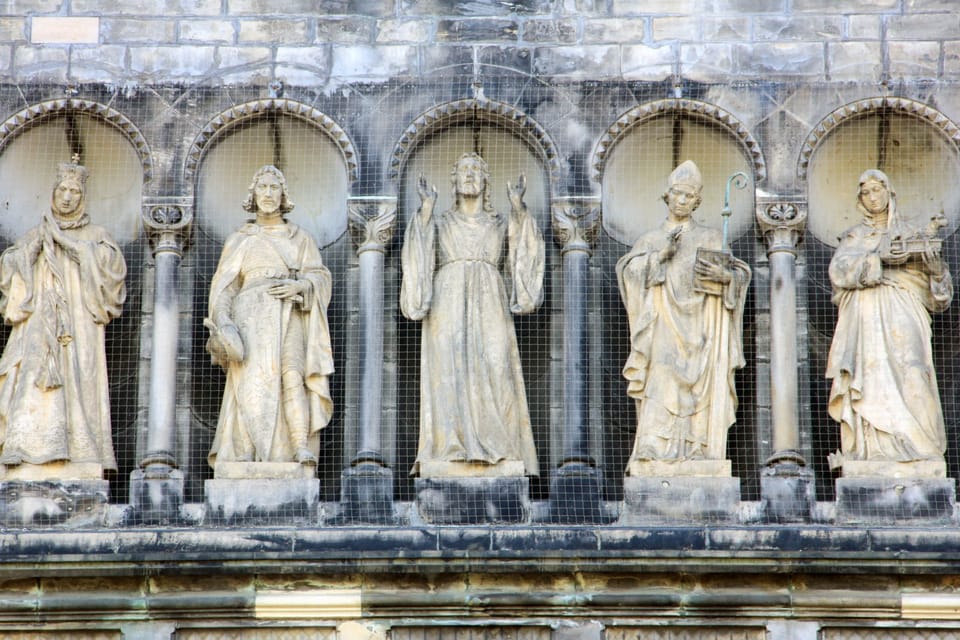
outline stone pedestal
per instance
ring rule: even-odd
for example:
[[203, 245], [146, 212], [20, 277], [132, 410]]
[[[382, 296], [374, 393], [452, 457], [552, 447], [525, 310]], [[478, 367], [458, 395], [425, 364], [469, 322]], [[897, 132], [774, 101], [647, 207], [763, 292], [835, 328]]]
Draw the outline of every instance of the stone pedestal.
[[365, 524], [392, 524], [397, 521], [393, 511], [393, 473], [390, 468], [371, 462], [364, 462], [345, 469], [341, 476], [341, 510], [336, 524], [367, 523]]
[[646, 523], [675, 522], [692, 522], [703, 523], [732, 521], [737, 519], [740, 505], [740, 479], [730, 477], [730, 462], [726, 460], [686, 460], [682, 461], [633, 461], [628, 468], [630, 475], [624, 479], [624, 504], [619, 523], [631, 525]]
[[907, 463], [860, 461], [846, 461], [842, 468], [843, 476], [836, 481], [837, 519], [840, 523], [858, 522], [884, 524], [900, 522], [945, 523], [952, 522], [956, 500], [954, 481], [946, 477], [945, 463], [938, 461], [926, 461]]
[[131, 473], [130, 486], [130, 502], [132, 509], [129, 518], [129, 524], [171, 525], [179, 523], [184, 491], [184, 477], [182, 472], [176, 469], [168, 469], [162, 476], [154, 477], [156, 470], [153, 468], [147, 471], [138, 468]]
[[783, 459], [768, 464], [761, 471], [761, 492], [763, 516], [767, 522], [803, 522], [810, 521], [815, 503], [815, 476], [812, 470], [801, 463], [799, 457], [793, 460]]
[[602, 524], [610, 522], [613, 518], [605, 511], [602, 496], [602, 475], [600, 471], [588, 463], [567, 462], [557, 469], [551, 482], [549, 510], [549, 521], [558, 524]]
[[104, 525], [107, 512], [109, 496], [109, 483], [102, 479], [103, 470], [101, 464], [58, 462], [41, 465], [23, 464], [5, 468], [0, 486], [0, 523], [6, 527], [47, 527], [54, 526], [66, 528], [99, 527]]
[[205, 481], [206, 524], [237, 526], [303, 525], [316, 526], [319, 518], [319, 481], [315, 476], [315, 467], [293, 463], [236, 463], [227, 462], [216, 465], [214, 479]]
[[529, 480], [525, 477], [502, 477], [442, 477], [418, 478], [415, 482], [417, 496], [416, 503], [420, 515], [428, 524], [461, 525], [526, 522], [530, 514], [529, 492]]

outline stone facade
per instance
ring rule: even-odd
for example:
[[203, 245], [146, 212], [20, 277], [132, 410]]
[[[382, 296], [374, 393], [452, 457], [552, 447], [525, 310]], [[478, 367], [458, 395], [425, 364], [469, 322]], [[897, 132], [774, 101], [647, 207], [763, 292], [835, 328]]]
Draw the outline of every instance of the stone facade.
[[[832, 180], [848, 163], [881, 162], [888, 149], [910, 150], [887, 162], [920, 175], [914, 188], [897, 182], [906, 201], [946, 209], [950, 267], [958, 273], [956, 160], [960, 134], [960, 10], [949, 0], [19, 0], [0, 5], [0, 194], [45, 184], [31, 169], [82, 144], [92, 170], [137, 187], [100, 200], [119, 229], [130, 270], [131, 300], [108, 336], [119, 472], [110, 476], [110, 502], [97, 501], [96, 513], [39, 514], [31, 495], [0, 494], [0, 627], [5, 638], [266, 638], [562, 640], [953, 637], [957, 632], [958, 521], [952, 510], [953, 479], [936, 485], [942, 500], [893, 478], [873, 503], [858, 502], [863, 486], [836, 491], [825, 457], [836, 441], [835, 426], [825, 421], [823, 373], [833, 314], [824, 280], [833, 219], [853, 202], [854, 186]], [[461, 130], [498, 140], [503, 171], [533, 167], [527, 199], [547, 237], [548, 295], [543, 310], [516, 323], [542, 472], [507, 523], [485, 520], [499, 492], [487, 492], [466, 514], [438, 501], [440, 526], [419, 514], [410, 469], [416, 437], [416, 330], [399, 316], [399, 237], [416, 195], [411, 179], [442, 154], [445, 135]], [[740, 374], [741, 404], [729, 449], [741, 493], [713, 517], [701, 494], [694, 518], [646, 517], [641, 506], [624, 521], [623, 469], [635, 426], [620, 384], [627, 329], [611, 274], [637, 219], [664, 213], [644, 189], [661, 171], [618, 155], [668, 118], [674, 156], [710, 144], [720, 169], [750, 173], [754, 194], [734, 202], [735, 249], [755, 270], [747, 314], [748, 367]], [[335, 278], [331, 318], [337, 370], [333, 389], [337, 411], [321, 454], [319, 499], [286, 521], [270, 521], [270, 495], [251, 496], [263, 512], [223, 524], [204, 505], [205, 458], [223, 384], [203, 351], [202, 319], [222, 232], [240, 220], [212, 206], [211, 184], [252, 172], [234, 159], [259, 145], [291, 164], [309, 166], [307, 178], [291, 178], [293, 195]], [[957, 311], [950, 309], [933, 327], [948, 434], [947, 476], [960, 477]], [[783, 362], [777, 362], [770, 291], [785, 278], [796, 280], [795, 395], [782, 400]], [[624, 167], [637, 171], [636, 214], [602, 210], [617, 200], [604, 183]], [[0, 238], [6, 247], [32, 212], [23, 195], [0, 212]], [[585, 347], [579, 359], [563, 346], [572, 331]], [[573, 271], [585, 287], [576, 297], [563, 286]], [[768, 260], [772, 232], [788, 261]], [[579, 390], [583, 403], [564, 402], [564, 391]], [[581, 313], [566, 313], [568, 300], [582, 300]], [[788, 225], [791, 207], [808, 225]], [[719, 194], [702, 208], [720, 210]], [[567, 255], [575, 235], [578, 262]]]

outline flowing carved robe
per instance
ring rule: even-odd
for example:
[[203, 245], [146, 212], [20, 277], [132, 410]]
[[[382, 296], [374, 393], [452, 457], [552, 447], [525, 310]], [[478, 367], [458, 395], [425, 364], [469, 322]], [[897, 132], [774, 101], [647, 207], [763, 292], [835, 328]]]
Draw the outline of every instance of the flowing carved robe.
[[[420, 463], [444, 461], [484, 462], [523, 461], [526, 475], [538, 475], [538, 467], [514, 327], [510, 313], [521, 314], [534, 311], [543, 300], [544, 250], [543, 239], [532, 217], [523, 210], [517, 222], [499, 214], [482, 212], [474, 219], [452, 210], [433, 216], [425, 229], [416, 213], [407, 228], [402, 253], [403, 276], [400, 309], [407, 318], [422, 321], [419, 449], [414, 474]], [[509, 246], [506, 261], [513, 285], [509, 302], [500, 269], [505, 236]]]
[[[953, 293], [950, 272], [938, 277], [928, 275], [914, 266], [882, 265], [878, 251], [883, 232], [868, 224], [859, 224], [844, 234], [830, 264], [829, 273], [839, 314], [827, 366], [826, 377], [833, 380], [828, 407], [830, 416], [841, 424], [841, 451], [845, 459], [903, 461], [942, 460], [946, 442], [944, 424], [932, 355], [929, 311], [941, 312], [949, 306]], [[864, 279], [880, 278], [879, 284], [872, 286], [861, 285]]]
[[725, 459], [727, 431], [735, 421], [737, 398], [734, 383], [735, 370], [744, 366], [742, 339], [742, 319], [744, 303], [751, 274], [747, 264], [731, 257], [732, 281], [724, 285], [715, 284], [717, 295], [699, 292], [694, 287], [694, 269], [698, 246], [718, 251], [723, 243], [720, 232], [687, 219], [683, 226], [677, 251], [670, 260], [661, 264], [658, 252], [669, 244], [668, 233], [678, 225], [666, 220], [659, 228], [642, 235], [631, 250], [618, 261], [617, 272], [622, 299], [629, 317], [631, 350], [623, 369], [623, 375], [628, 381], [628, 395], [636, 400], [638, 426], [631, 460]]
[[[125, 283], [126, 265], [120, 248], [103, 228], [89, 223], [85, 215], [78, 222], [61, 222], [61, 232], [80, 247], [75, 261], [52, 238], [49, 226], [59, 223], [48, 216], [0, 256], [0, 307], [5, 321], [13, 327], [0, 362], [0, 463], [9, 465], [61, 461], [96, 463], [111, 471], [116, 469], [111, 430], [108, 382], [104, 340], [106, 323], [119, 315], [126, 296]], [[40, 240], [43, 248], [35, 261], [30, 258], [30, 247]]]
[[[213, 467], [217, 460], [236, 461], [246, 441], [253, 444], [253, 461], [286, 462], [293, 461], [296, 453], [283, 413], [281, 379], [283, 373], [292, 368], [302, 373], [309, 405], [308, 447], [316, 456], [319, 451], [319, 432], [331, 419], [333, 408], [328, 379], [334, 370], [326, 310], [331, 294], [331, 277], [312, 238], [295, 224], [263, 225], [249, 222], [227, 239], [211, 287], [209, 310], [211, 318], [218, 326], [233, 320], [243, 341], [244, 357], [242, 362], [217, 362], [226, 370], [226, 382], [217, 429], [208, 460]], [[310, 281], [311, 288], [300, 301], [279, 299], [266, 292], [279, 278], [295, 278]]]

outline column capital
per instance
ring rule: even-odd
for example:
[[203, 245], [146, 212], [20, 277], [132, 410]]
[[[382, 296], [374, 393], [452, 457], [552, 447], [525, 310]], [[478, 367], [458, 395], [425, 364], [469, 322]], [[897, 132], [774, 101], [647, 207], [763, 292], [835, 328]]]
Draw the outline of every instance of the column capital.
[[551, 217], [554, 238], [561, 247], [561, 253], [580, 250], [589, 254], [593, 243], [598, 235], [601, 221], [601, 201], [599, 196], [570, 196], [554, 198], [551, 202]]
[[193, 212], [193, 199], [180, 197], [153, 197], [142, 200], [141, 221], [150, 241], [154, 255], [160, 252], [172, 252], [180, 256], [189, 244], [192, 234]]
[[767, 246], [767, 253], [784, 252], [796, 254], [796, 250], [802, 239], [806, 224], [807, 216], [807, 203], [805, 199], [775, 198], [757, 198], [756, 216], [760, 232], [763, 236]]
[[365, 196], [348, 198], [348, 212], [351, 233], [356, 244], [358, 254], [368, 251], [375, 251], [384, 253], [393, 236], [397, 215], [397, 198], [393, 196]]

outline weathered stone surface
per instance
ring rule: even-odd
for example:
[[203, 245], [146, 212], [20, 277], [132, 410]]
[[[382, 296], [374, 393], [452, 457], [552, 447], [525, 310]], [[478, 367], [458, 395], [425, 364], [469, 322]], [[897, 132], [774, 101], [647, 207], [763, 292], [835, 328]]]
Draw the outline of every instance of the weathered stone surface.
[[628, 467], [628, 475], [635, 477], [731, 477], [732, 466], [730, 460], [722, 459], [695, 460], [689, 459], [682, 460], [631, 460]]
[[955, 10], [949, 13], [935, 13], [895, 16], [888, 17], [887, 26], [887, 37], [891, 40], [922, 40], [957, 39], [960, 28], [960, 17]]
[[639, 3], [634, 0], [613, 0], [610, 4], [612, 16], [634, 16], [664, 14], [671, 14], [675, 15], [692, 14], [702, 11], [710, 4], [710, 0], [650, 0]]
[[661, 477], [626, 477], [624, 481], [624, 501], [619, 524], [629, 526], [644, 523], [667, 522], [718, 522], [733, 521], [737, 520], [740, 503], [740, 478]]
[[675, 40], [687, 42], [700, 41], [700, 28], [699, 19], [695, 16], [682, 16], [678, 17], [653, 17], [651, 30], [652, 34], [652, 40], [656, 42], [671, 41]]
[[327, 16], [322, 18], [318, 18], [316, 24], [316, 43], [360, 44], [372, 42], [376, 31], [376, 23], [373, 19], [355, 16]]
[[393, 473], [391, 469], [372, 463], [361, 463], [343, 471], [341, 481], [341, 499], [340, 512], [336, 521], [337, 524], [361, 523], [380, 524], [398, 524], [393, 508]]
[[517, 21], [504, 19], [477, 19], [441, 20], [437, 22], [435, 39], [440, 42], [462, 42], [469, 41], [476, 42], [509, 41], [517, 40], [519, 27]]
[[12, 480], [0, 482], [0, 524], [6, 527], [38, 527], [85, 528], [103, 526], [105, 519], [109, 494], [109, 483], [104, 480], [49, 480], [45, 481]]
[[155, 47], [151, 46], [137, 47], [131, 47], [129, 51], [131, 71], [156, 77], [173, 78], [192, 77], [205, 75], [214, 64], [214, 46], [186, 46], [182, 45], [171, 47]]
[[420, 19], [391, 19], [378, 21], [376, 25], [376, 43], [415, 43], [427, 41], [432, 34], [433, 25], [431, 21]]
[[633, 80], [658, 81], [668, 78], [674, 73], [676, 66], [676, 54], [674, 48], [667, 45], [656, 47], [651, 47], [644, 45], [624, 45], [621, 50], [622, 61], [621, 65], [624, 79]]
[[847, 17], [847, 37], [851, 40], [879, 40], [881, 33], [881, 26], [882, 16], [871, 14], [855, 15], [851, 15]]
[[577, 39], [578, 24], [575, 20], [535, 19], [528, 19], [523, 22], [521, 40], [530, 43], [574, 43]]
[[431, 524], [518, 523], [528, 519], [529, 509], [529, 479], [521, 477], [501, 478], [420, 478], [416, 479], [417, 509], [424, 521]]
[[400, 10], [403, 15], [421, 15], [440, 16], [444, 15], [481, 16], [500, 16], [538, 12], [547, 9], [550, 5], [550, 0], [397, 0], [400, 4]]
[[701, 23], [701, 37], [704, 42], [724, 42], [728, 41], [739, 42], [749, 41], [751, 37], [751, 21], [747, 18], [732, 18], [702, 18]]
[[514, 46], [489, 45], [476, 48], [475, 54], [481, 64], [490, 65], [513, 69], [527, 73], [531, 71], [533, 60], [533, 51], [527, 48]]
[[351, 78], [381, 78], [386, 79], [399, 76], [414, 74], [417, 69], [417, 47], [402, 45], [386, 45], [377, 47], [359, 46], [334, 46], [332, 50], [332, 75], [338, 79], [347, 80]]
[[717, 0], [712, 3], [712, 8], [715, 13], [722, 14], [731, 14], [735, 13], [754, 14], [784, 13], [789, 11], [788, 0]]
[[619, 48], [615, 46], [599, 45], [591, 45], [577, 48], [549, 47], [541, 47], [534, 50], [534, 72], [540, 74], [558, 76], [563, 76], [567, 78], [586, 78], [595, 79], [615, 77], [620, 76], [620, 61]]
[[734, 70], [733, 46], [729, 44], [711, 44], [707, 45], [681, 45], [680, 50], [680, 70], [683, 77], [694, 81], [711, 82], [717, 82], [730, 78]]
[[220, 14], [221, 4], [220, 0], [165, 0], [161, 9], [155, 0], [124, 0], [120, 2], [104, 2], [100, 0], [71, 0], [70, 5], [73, 15], [90, 13], [100, 15], [152, 16], [169, 15], [192, 16], [196, 15], [205, 16]]
[[584, 44], [620, 43], [625, 44], [644, 42], [648, 26], [648, 19], [627, 20], [612, 18], [597, 18], [583, 21], [583, 40]]
[[104, 42], [113, 44], [130, 42], [134, 43], [153, 42], [174, 42], [176, 21], [171, 20], [111, 18], [103, 18], [101, 26], [101, 31]]
[[[216, 54], [219, 61], [219, 67], [222, 69], [247, 66], [271, 61], [272, 57], [272, 51], [266, 47], [226, 47], [222, 46], [217, 48]], [[285, 49], [281, 47], [278, 51], [278, 56]]]
[[[99, 18], [93, 17], [47, 17], [35, 16], [30, 21], [30, 39], [32, 43], [90, 43], [95, 44], [99, 42]], [[0, 23], [0, 32], [3, 36], [3, 40], [15, 41], [24, 38], [24, 21], [15, 19], [2, 19]]]
[[945, 478], [868, 478], [864, 477], [850, 478], [837, 478], [836, 488], [837, 502], [837, 518], [839, 523], [891, 523], [907, 521], [934, 522], [946, 523], [953, 521], [955, 504], [954, 480]]
[[879, 81], [882, 70], [882, 55], [880, 43], [856, 42], [832, 42], [827, 45], [827, 74], [831, 80], [839, 80], [860, 81], [867, 80], [874, 82]]
[[179, 41], [187, 43], [235, 43], [237, 35], [237, 29], [234, 22], [223, 20], [181, 20], [179, 24]]
[[[839, 13], [850, 13], [851, 7], [845, 2], [838, 2], [834, 0], [793, 0], [792, 7], [794, 12]], [[865, 0], [855, 3], [855, 8], [856, 13], [886, 12], [897, 9], [901, 0]]]
[[329, 72], [332, 55], [331, 49], [327, 47], [310, 46], [308, 47], [277, 47], [276, 52], [276, 60], [277, 64], [295, 65], [311, 69], [320, 77]]
[[261, 526], [302, 524], [307, 525], [317, 525], [319, 510], [319, 480], [314, 479], [241, 479], [207, 480], [204, 485], [206, 500], [206, 522], [212, 525], [236, 526], [240, 525]]
[[754, 75], [770, 78], [775, 77], [806, 76], [823, 76], [825, 63], [823, 45], [819, 43], [783, 43], [759, 44], [749, 46], [737, 45], [736, 52], [739, 74]]
[[[324, 16], [333, 15], [389, 16], [394, 14], [394, 0], [289, 0], [284, 3], [283, 12], [286, 15]], [[229, 7], [230, 13], [236, 15], [269, 15], [277, 13], [277, 4], [272, 0], [231, 0]]]
[[768, 522], [799, 522], [810, 521], [815, 500], [815, 479], [812, 469], [785, 462], [761, 469], [761, 489], [763, 518]]
[[245, 43], [294, 44], [306, 44], [310, 42], [309, 33], [309, 26], [307, 20], [281, 20], [244, 20], [239, 22], [238, 42]]
[[77, 82], [115, 82], [118, 77], [122, 77], [125, 65], [126, 47], [121, 45], [113, 46], [85, 47], [72, 47], [70, 53], [70, 65], [71, 79]]
[[[819, 41], [840, 39], [843, 35], [843, 18], [839, 16], [779, 16], [775, 17], [758, 17], [754, 19], [754, 38], [758, 41]], [[878, 19], [874, 16], [870, 16], [876, 23]]]
[[939, 76], [940, 42], [904, 42], [898, 41], [889, 43], [888, 47], [889, 57], [889, 73], [895, 76], [905, 76], [917, 78], [935, 78]]

